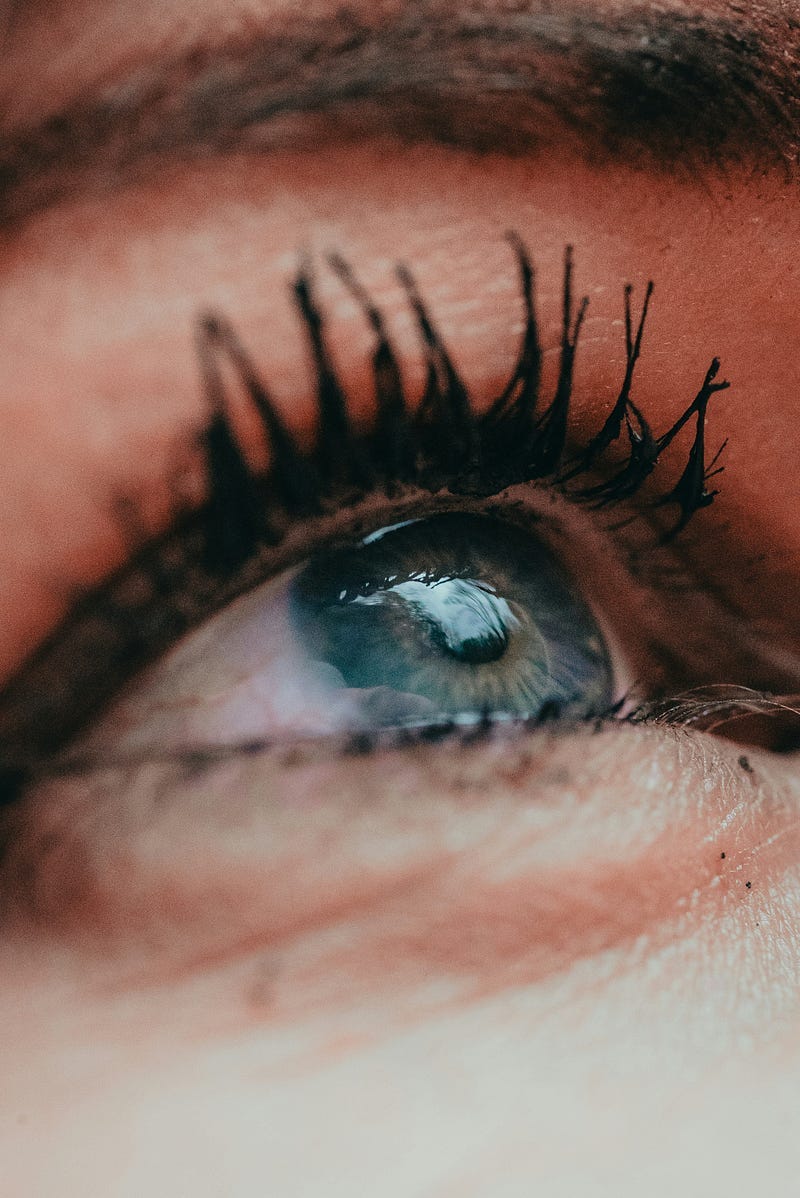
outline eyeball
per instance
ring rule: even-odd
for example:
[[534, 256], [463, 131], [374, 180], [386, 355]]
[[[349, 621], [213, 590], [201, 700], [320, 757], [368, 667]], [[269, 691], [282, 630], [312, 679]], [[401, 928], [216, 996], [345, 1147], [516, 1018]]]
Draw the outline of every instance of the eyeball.
[[533, 531], [496, 516], [463, 511], [445, 511], [383, 527], [350, 543], [327, 548], [255, 588], [202, 625], [134, 683], [88, 738], [92, 749], [181, 750], [254, 741], [363, 732], [450, 720], [567, 718], [575, 720], [600, 715], [614, 703], [615, 679], [608, 647], [593, 614], [573, 581]]

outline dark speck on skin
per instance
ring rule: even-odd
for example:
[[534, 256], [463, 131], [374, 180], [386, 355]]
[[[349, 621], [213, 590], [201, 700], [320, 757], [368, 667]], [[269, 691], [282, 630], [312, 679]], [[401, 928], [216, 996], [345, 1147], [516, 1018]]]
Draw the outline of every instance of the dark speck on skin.
[[304, 763], [304, 758], [302, 753], [298, 749], [294, 748], [286, 752], [281, 759], [281, 766], [287, 769], [296, 768]]
[[748, 773], [753, 773], [753, 768], [750, 763], [748, 757], [745, 755], [743, 755], [738, 758], [738, 763], [743, 770]]
[[182, 775], [185, 782], [190, 783], [196, 779], [201, 778], [205, 773], [208, 767], [208, 758], [200, 751], [195, 752], [190, 750], [181, 756], [180, 762]]
[[747, 889], [750, 889], [752, 885], [751, 881], [747, 881], [745, 884]]
[[723, 859], [723, 861], [726, 857], [726, 853], [724, 851], [722, 852], [721, 853], [721, 859]]
[[367, 733], [358, 733], [348, 740], [344, 750], [347, 755], [358, 756], [367, 755], [373, 750], [374, 746], [373, 740]]
[[522, 751], [518, 756], [512, 757], [508, 763], [504, 763], [500, 771], [500, 775], [506, 784], [512, 786], [518, 786], [528, 784], [531, 764], [531, 755]]

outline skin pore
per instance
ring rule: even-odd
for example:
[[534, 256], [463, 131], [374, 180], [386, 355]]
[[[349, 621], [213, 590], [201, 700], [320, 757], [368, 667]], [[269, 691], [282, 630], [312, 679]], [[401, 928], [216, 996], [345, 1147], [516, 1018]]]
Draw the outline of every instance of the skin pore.
[[[159, 764], [43, 783], [10, 812], [2, 881], [0, 1012], [4, 1079], [0, 1108], [4, 1192], [18, 1194], [264, 1193], [407, 1195], [721, 1193], [791, 1192], [799, 1160], [790, 1125], [799, 1064], [798, 761], [688, 730], [627, 727], [563, 734], [556, 729], [467, 745], [431, 745], [357, 758], [314, 755], [290, 764], [277, 752], [231, 761], [195, 775]], [[563, 246], [575, 245], [577, 292], [591, 299], [576, 369], [574, 425], [588, 435], [602, 423], [623, 371], [622, 284], [657, 282], [634, 396], [660, 432], [694, 396], [714, 353], [732, 385], [708, 411], [710, 452], [728, 437], [719, 499], [694, 519], [674, 551], [692, 586], [763, 662], [754, 685], [788, 686], [799, 656], [800, 509], [796, 494], [800, 210], [791, 141], [797, 100], [770, 71], [758, 105], [710, 152], [708, 112], [692, 145], [653, 125], [627, 128], [612, 105], [558, 109], [566, 46], [605, 29], [617, 55], [592, 77], [601, 101], [626, 70], [633, 99], [644, 94], [620, 31], [650, 27], [658, 78], [687, 47], [675, 31], [699, 14], [689, 5], [579, 4], [565, 9], [577, 23], [549, 30], [538, 5], [517, 6], [536, 18], [520, 75], [540, 58], [544, 86], [527, 104], [504, 57], [495, 93], [475, 102], [481, 145], [468, 145], [468, 96], [443, 103], [426, 77], [400, 130], [375, 99], [344, 91], [225, 139], [218, 125], [200, 153], [175, 101], [148, 124], [140, 110], [172, 62], [174, 88], [206, 75], [250, 38], [331, 21], [331, 6], [320, 0], [298, 18], [279, 2], [118, 4], [96, 0], [81, 4], [39, 3], [10, 12], [3, 69], [5, 136], [0, 262], [3, 505], [0, 514], [0, 678], [6, 680], [63, 616], [78, 589], [99, 582], [126, 555], [113, 500], [131, 496], [150, 531], [164, 528], [173, 487], [205, 415], [192, 333], [198, 311], [216, 309], [231, 317], [292, 426], [307, 431], [313, 417], [306, 350], [288, 288], [300, 253], [343, 252], [386, 314], [412, 390], [423, 382], [419, 351], [393, 264], [407, 261], [478, 404], [496, 396], [515, 357], [520, 330], [519, 289], [504, 233], [519, 230], [535, 259], [546, 373], [558, 344]], [[340, 284], [318, 266], [332, 347], [349, 392], [368, 411], [370, 331]], [[800, 8], [703, 4], [747, 57], [790, 42]], [[66, 110], [98, 134], [72, 161], [47, 121]], [[685, 105], [716, 94], [693, 40]], [[664, 643], [680, 646], [688, 599], [666, 598]], [[396, 27], [400, 1], [357, 14], [369, 31]], [[452, 4], [462, 26], [493, 9]], [[462, 49], [447, 60], [462, 83], [471, 55]], [[687, 445], [662, 476], [666, 488], [685, 460]], [[508, 138], [526, 119], [537, 137]], [[142, 150], [135, 165], [118, 148]]]

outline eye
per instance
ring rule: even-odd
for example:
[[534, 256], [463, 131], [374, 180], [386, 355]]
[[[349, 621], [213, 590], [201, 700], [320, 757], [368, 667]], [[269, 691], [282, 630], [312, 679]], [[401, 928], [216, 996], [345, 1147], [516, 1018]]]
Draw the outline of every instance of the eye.
[[540, 543], [501, 521], [454, 513], [381, 530], [354, 546], [311, 561], [292, 584], [289, 603], [292, 620], [309, 654], [324, 667], [332, 668], [344, 687], [365, 693], [389, 691], [386, 714], [391, 722], [404, 717], [493, 713], [536, 718], [547, 708], [581, 716], [602, 711], [612, 700], [610, 663], [600, 631], [581, 598]]
[[579, 718], [604, 715], [615, 697], [612, 665], [603, 635], [580, 592], [535, 533], [497, 517], [463, 512], [443, 513], [381, 529], [351, 544], [319, 553], [240, 598], [187, 639], [140, 680], [93, 733], [89, 742], [95, 751], [196, 746], [355, 732], [370, 733], [382, 727], [435, 724], [441, 720]]
[[[374, 415], [364, 426], [351, 419], [356, 406], [337, 374], [310, 269], [304, 265], [293, 288], [314, 371], [319, 415], [316, 443], [306, 446], [290, 431], [244, 347], [225, 318], [207, 316], [200, 324], [199, 351], [210, 418], [200, 438], [209, 494], [199, 511], [177, 516], [171, 532], [143, 545], [132, 564], [78, 607], [66, 625], [31, 661], [0, 699], [0, 728], [10, 756], [5, 773], [14, 780], [26, 758], [35, 769], [83, 733], [134, 674], [202, 624], [178, 655], [177, 674], [201, 679], [200, 691], [190, 694], [167, 662], [163, 693], [145, 688], [146, 721], [128, 721], [125, 745], [196, 748], [189, 711], [224, 709], [221, 730], [232, 743], [285, 730], [321, 732], [490, 714], [525, 719], [598, 716], [625, 690], [587, 603], [616, 622], [630, 668], [623, 671], [651, 700], [679, 685], [740, 676], [753, 681], [752, 656], [722, 634], [722, 617], [697, 587], [697, 623], [665, 609], [665, 591], [647, 577], [647, 563], [713, 498], [714, 459], [706, 459], [706, 411], [714, 393], [725, 388], [714, 359], [696, 394], [669, 428], [656, 433], [631, 395], [652, 286], [635, 319], [630, 286], [624, 290], [625, 365], [616, 402], [589, 436], [577, 437], [570, 423], [574, 363], [588, 301], [574, 299], [572, 250], [565, 253], [561, 337], [550, 395], [546, 394], [530, 257], [521, 241], [513, 236], [525, 315], [519, 357], [502, 392], [485, 407], [472, 398], [407, 267], [398, 270], [426, 364], [423, 394], [411, 400], [382, 314], [340, 257], [330, 260], [334, 272], [355, 300], [373, 334]], [[565, 536], [566, 520], [550, 516], [552, 554], [523, 514], [537, 494], [540, 519], [558, 495], [582, 511], [577, 539]], [[266, 471], [243, 450], [230, 377], [261, 428]], [[231, 693], [227, 649], [231, 635], [244, 655], [261, 654], [260, 669], [242, 669]], [[663, 454], [674, 463], [661, 485], [649, 486]], [[117, 732], [107, 741], [101, 725], [86, 743], [120, 747]], [[603, 552], [584, 553], [589, 533], [601, 537]], [[163, 725], [166, 708], [178, 714], [170, 736]], [[499, 522], [501, 500], [516, 518]], [[209, 619], [243, 596], [218, 622]], [[725, 657], [735, 644], [735, 667]]]

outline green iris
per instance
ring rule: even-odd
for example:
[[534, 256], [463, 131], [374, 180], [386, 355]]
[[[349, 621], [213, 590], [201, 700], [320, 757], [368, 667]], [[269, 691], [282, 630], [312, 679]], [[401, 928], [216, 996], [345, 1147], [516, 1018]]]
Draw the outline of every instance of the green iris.
[[551, 710], [577, 717], [598, 713], [613, 702], [613, 680], [607, 649], [591, 612], [543, 545], [529, 533], [496, 518], [460, 513], [447, 513], [380, 530], [358, 544], [313, 559], [293, 582], [290, 609], [305, 651], [339, 686], [363, 693], [364, 711], [373, 710], [380, 723], [446, 716], [497, 714], [534, 717]]

